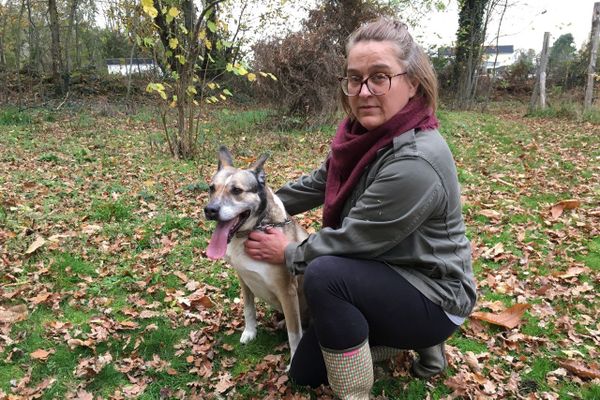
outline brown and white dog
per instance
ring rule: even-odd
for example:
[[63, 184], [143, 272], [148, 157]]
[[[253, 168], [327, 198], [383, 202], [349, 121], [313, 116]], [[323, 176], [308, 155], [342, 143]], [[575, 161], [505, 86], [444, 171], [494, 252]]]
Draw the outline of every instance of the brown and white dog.
[[246, 344], [256, 338], [257, 330], [255, 296], [265, 301], [284, 314], [291, 354], [293, 356], [302, 335], [302, 322], [307, 322], [307, 309], [303, 294], [301, 277], [293, 276], [285, 265], [275, 265], [251, 259], [245, 252], [244, 243], [249, 232], [253, 230], [263, 230], [269, 227], [276, 227], [284, 232], [291, 241], [303, 241], [307, 236], [306, 231], [289, 217], [281, 201], [267, 185], [263, 166], [268, 156], [263, 154], [249, 169], [234, 168], [231, 155], [226, 147], [220, 146], [218, 157], [218, 169], [211, 182], [209, 204], [204, 208], [206, 219], [218, 221], [205, 254], [212, 260], [224, 258], [236, 271], [240, 280], [244, 309], [245, 327], [239, 342]]

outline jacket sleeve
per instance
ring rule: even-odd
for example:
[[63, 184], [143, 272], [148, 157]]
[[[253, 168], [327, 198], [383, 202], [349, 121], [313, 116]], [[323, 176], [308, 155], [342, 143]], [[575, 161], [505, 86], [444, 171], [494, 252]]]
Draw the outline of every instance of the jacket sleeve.
[[325, 187], [327, 174], [326, 165], [324, 161], [320, 168], [315, 170], [309, 175], [304, 175], [294, 182], [289, 182], [277, 191], [276, 194], [282, 201], [286, 210], [291, 216], [317, 207], [323, 204], [325, 195]]
[[397, 159], [381, 168], [373, 181], [359, 197], [347, 216], [343, 220], [339, 229], [325, 228], [311, 235], [302, 242], [289, 244], [285, 251], [286, 264], [292, 273], [299, 274], [303, 272], [309, 262], [318, 256], [327, 255], [336, 255], [367, 259], [377, 259], [412, 233], [431, 215], [445, 203], [445, 193], [438, 174], [427, 162], [419, 158], [409, 158], [405, 159]]

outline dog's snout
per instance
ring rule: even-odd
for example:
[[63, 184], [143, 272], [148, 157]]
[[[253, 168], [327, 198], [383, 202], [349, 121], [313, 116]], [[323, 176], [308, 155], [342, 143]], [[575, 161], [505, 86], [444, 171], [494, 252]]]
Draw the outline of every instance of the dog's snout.
[[219, 206], [214, 204], [210, 204], [206, 206], [204, 210], [206, 218], [210, 220], [214, 220], [218, 219], [219, 210]]

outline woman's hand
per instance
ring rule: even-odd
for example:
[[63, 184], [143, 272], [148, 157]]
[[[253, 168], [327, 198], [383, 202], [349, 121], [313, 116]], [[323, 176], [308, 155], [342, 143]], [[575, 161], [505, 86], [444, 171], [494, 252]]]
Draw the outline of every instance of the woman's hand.
[[256, 260], [263, 261], [275, 264], [283, 264], [285, 261], [285, 248], [291, 242], [280, 229], [272, 228], [267, 228], [265, 232], [259, 231], [252, 231], [245, 242], [245, 251], [250, 257]]

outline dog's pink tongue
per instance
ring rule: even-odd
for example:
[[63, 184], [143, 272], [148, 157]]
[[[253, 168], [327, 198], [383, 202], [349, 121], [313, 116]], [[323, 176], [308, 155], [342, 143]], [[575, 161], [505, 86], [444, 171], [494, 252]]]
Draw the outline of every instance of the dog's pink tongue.
[[229, 221], [223, 222], [218, 222], [217, 226], [211, 237], [209, 245], [206, 251], [207, 257], [214, 260], [222, 258], [225, 255], [227, 247], [228, 236], [230, 228], [235, 222], [235, 219]]

